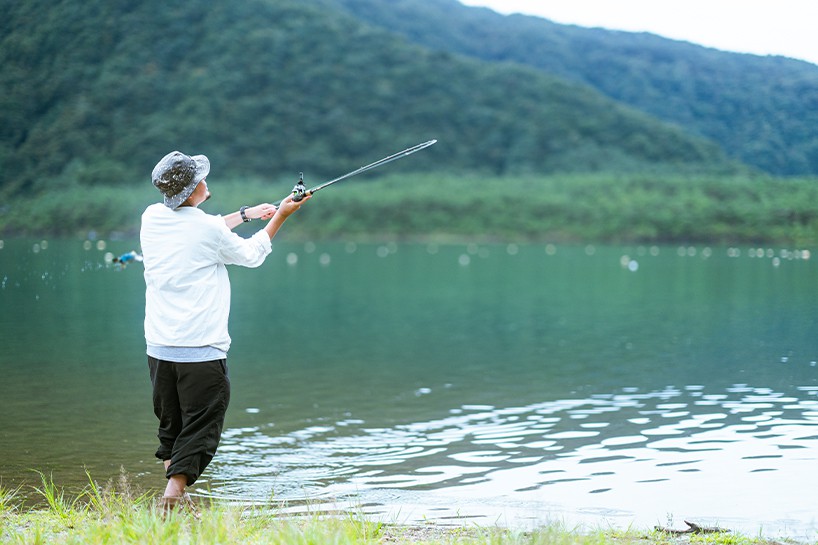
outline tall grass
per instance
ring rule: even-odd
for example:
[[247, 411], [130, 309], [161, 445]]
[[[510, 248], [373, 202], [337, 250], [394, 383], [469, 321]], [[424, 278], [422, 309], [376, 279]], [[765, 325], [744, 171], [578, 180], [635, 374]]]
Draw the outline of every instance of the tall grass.
[[71, 519], [77, 512], [76, 508], [79, 503], [80, 497], [66, 497], [65, 491], [54, 483], [52, 477], [38, 471], [42, 486], [34, 487], [36, 492], [43, 497], [47, 504], [50, 511], [59, 518], [66, 520]]
[[116, 482], [101, 486], [88, 475], [89, 483], [81, 493], [71, 497], [46, 474], [39, 472], [40, 483], [33, 487], [42, 501], [40, 506], [27, 509], [13, 503], [18, 492], [0, 487], [0, 543], [99, 544], [141, 543], [160, 544], [197, 543], [240, 544], [250, 543], [267, 544], [316, 544], [320, 543], [359, 544], [377, 543], [382, 525], [353, 517], [324, 517], [319, 515], [291, 518], [282, 517], [279, 509], [271, 505], [250, 507], [226, 503], [212, 503], [202, 507], [204, 516], [197, 520], [184, 511], [162, 514], [153, 497], [134, 492], [123, 476]]
[[[45, 474], [40, 473], [41, 484], [35, 487], [45, 503], [41, 508], [25, 508], [14, 503], [19, 491], [0, 488], [0, 543], [41, 544], [209, 544], [232, 545], [244, 544], [273, 545], [363, 545], [408, 543], [435, 545], [451, 544], [476, 545], [634, 545], [678, 543], [678, 539], [656, 530], [647, 531], [585, 530], [554, 524], [528, 531], [495, 527], [481, 527], [464, 522], [455, 527], [442, 527], [431, 524], [414, 526], [393, 525], [370, 521], [361, 513], [336, 514], [316, 512], [300, 516], [286, 515], [274, 504], [249, 506], [214, 501], [202, 507], [202, 517], [195, 518], [182, 511], [163, 516], [150, 496], [133, 492], [123, 474], [118, 482], [100, 486], [89, 476], [89, 484], [81, 494], [71, 498]], [[769, 545], [763, 537], [751, 538], [726, 532], [693, 536], [684, 541], [705, 545]]]
[[16, 499], [20, 491], [20, 488], [12, 489], [8, 489], [3, 487], [0, 481], [0, 518], [2, 518], [8, 514], [15, 512], [17, 508]]

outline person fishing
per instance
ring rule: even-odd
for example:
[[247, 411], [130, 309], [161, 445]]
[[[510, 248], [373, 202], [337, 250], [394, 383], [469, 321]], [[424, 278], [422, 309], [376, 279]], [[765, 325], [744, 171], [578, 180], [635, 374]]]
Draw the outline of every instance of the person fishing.
[[[162, 201], [148, 206], [142, 215], [140, 234], [146, 289], [144, 331], [155, 414], [159, 421], [157, 458], [163, 461], [167, 482], [159, 507], [166, 513], [178, 506], [195, 510], [185, 489], [196, 482], [213, 458], [220, 440], [230, 396], [227, 356], [231, 341], [228, 331], [231, 292], [226, 264], [257, 268], [271, 252], [271, 242], [287, 218], [299, 209], [311, 196], [303, 196], [297, 203], [290, 194], [277, 206], [267, 203], [249, 206], [224, 216], [207, 214], [198, 207], [211, 196], [206, 180], [211, 164], [205, 155], [190, 156], [175, 150], [162, 158], [152, 171], [152, 182], [162, 195]], [[239, 225], [257, 219], [268, 220], [265, 226], [247, 239], [232, 231]]]

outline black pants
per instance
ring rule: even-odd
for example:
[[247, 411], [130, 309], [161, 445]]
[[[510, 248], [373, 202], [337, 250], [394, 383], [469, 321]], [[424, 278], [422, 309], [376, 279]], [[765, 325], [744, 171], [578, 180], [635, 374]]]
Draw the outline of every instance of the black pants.
[[171, 461], [165, 476], [169, 478], [174, 475], [186, 475], [188, 485], [192, 485], [200, 476], [214, 456], [221, 436], [226, 411], [230, 396], [230, 385], [226, 360], [219, 360], [191, 363], [178, 363], [160, 360], [148, 356], [148, 363], [153, 390], [154, 411], [159, 421], [158, 437], [160, 445], [156, 453], [157, 459]]

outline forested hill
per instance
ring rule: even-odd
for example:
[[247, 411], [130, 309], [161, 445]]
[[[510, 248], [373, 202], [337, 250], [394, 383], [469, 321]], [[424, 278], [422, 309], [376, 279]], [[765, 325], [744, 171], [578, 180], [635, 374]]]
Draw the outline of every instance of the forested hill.
[[336, 0], [358, 18], [405, 36], [414, 42], [439, 50], [469, 55], [487, 61], [511, 61], [536, 68], [540, 71], [587, 84], [617, 100], [716, 141], [732, 156], [771, 173], [785, 175], [818, 173], [818, 65], [780, 57], [767, 57], [723, 52], [648, 34], [619, 32], [557, 24], [545, 19], [521, 15], [503, 16], [484, 8], [465, 7], [455, 0]]
[[0, 198], [77, 185], [143, 184], [159, 157], [174, 149], [210, 155], [214, 176], [263, 178], [306, 171], [314, 178], [342, 172], [421, 141], [438, 138], [438, 145], [393, 168], [443, 172], [476, 171], [500, 175], [573, 171], [627, 171], [662, 168], [714, 171], [735, 168], [717, 145], [623, 105], [585, 85], [529, 67], [479, 61], [417, 45], [347, 14], [332, 0], [244, 0], [237, 2], [194, 0], [31, 0], [7, 3], [0, 30]]

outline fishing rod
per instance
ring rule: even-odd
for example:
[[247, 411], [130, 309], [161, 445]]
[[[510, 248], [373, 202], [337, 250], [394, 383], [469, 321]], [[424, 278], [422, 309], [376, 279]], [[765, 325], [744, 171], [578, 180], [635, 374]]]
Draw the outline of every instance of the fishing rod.
[[[324, 188], [343, 180], [412, 154], [429, 147], [438, 141], [434, 139], [423, 143], [416, 145], [394, 154], [364, 166], [321, 184], [311, 189], [306, 189], [303, 180], [303, 171], [300, 175], [298, 183], [292, 189], [293, 201], [298, 202]], [[274, 202], [274, 206], [278, 207], [282, 201]]]

